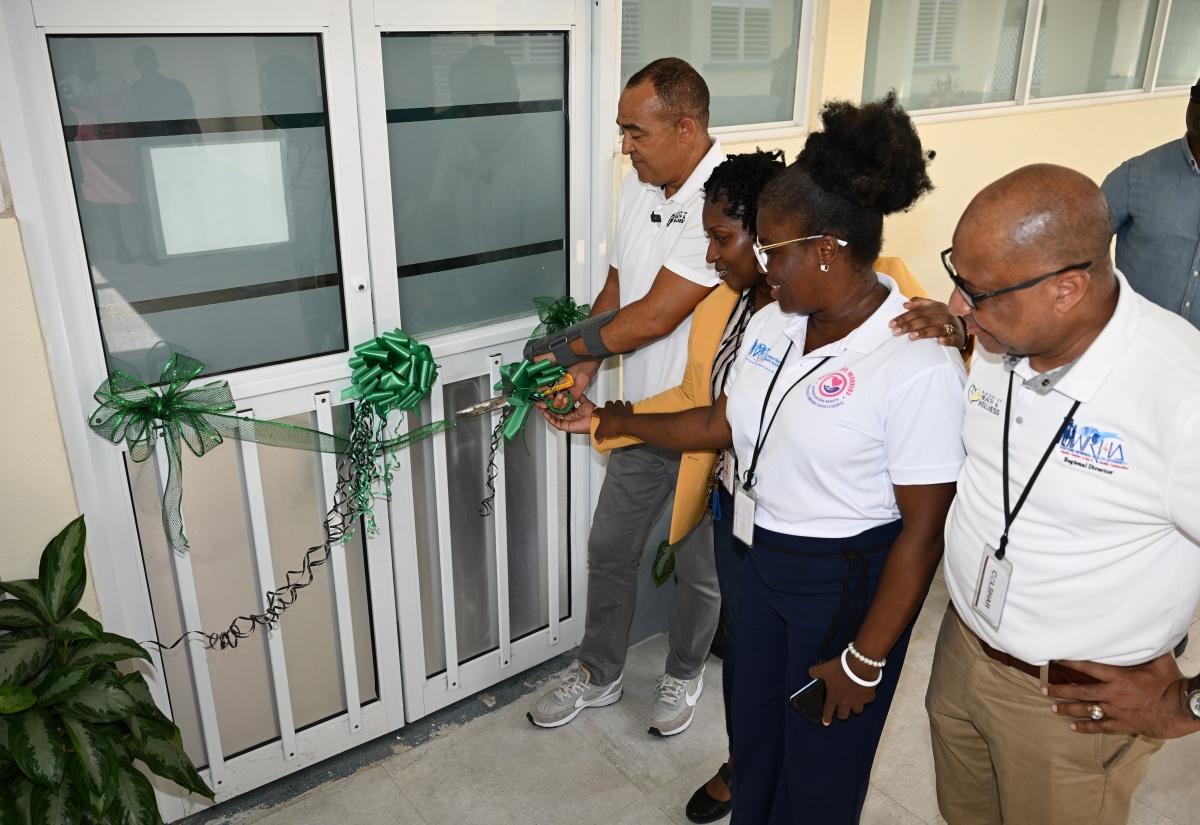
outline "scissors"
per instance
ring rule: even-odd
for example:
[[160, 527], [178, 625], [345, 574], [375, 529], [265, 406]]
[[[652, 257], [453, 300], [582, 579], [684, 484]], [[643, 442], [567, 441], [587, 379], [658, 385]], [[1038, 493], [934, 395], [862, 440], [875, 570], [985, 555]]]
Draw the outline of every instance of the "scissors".
[[[575, 405], [575, 400], [568, 395], [564, 409], [556, 408], [549, 399], [554, 395], [568, 389], [574, 385], [574, 379], [570, 373], [566, 373], [555, 385], [539, 389], [539, 394], [543, 397], [551, 410], [560, 415], [564, 415], [570, 412]], [[508, 395], [500, 395], [490, 399], [478, 402], [455, 412], [456, 420], [480, 415], [497, 410], [509, 404]]]

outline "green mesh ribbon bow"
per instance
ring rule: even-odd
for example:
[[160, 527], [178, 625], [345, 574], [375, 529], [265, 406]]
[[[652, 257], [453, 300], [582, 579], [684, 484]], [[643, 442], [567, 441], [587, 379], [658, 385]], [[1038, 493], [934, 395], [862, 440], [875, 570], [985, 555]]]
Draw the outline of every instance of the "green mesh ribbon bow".
[[559, 331], [587, 319], [590, 311], [590, 304], [578, 305], [572, 297], [566, 296], [557, 299], [546, 297], [535, 297], [533, 301], [541, 323], [535, 328], [530, 337], [537, 338]]
[[[511, 441], [523, 428], [530, 411], [539, 401], [551, 404], [553, 399], [547, 397], [541, 389], [555, 384], [566, 373], [566, 369], [547, 360], [533, 362], [524, 360], [516, 363], [501, 365], [500, 370], [501, 379], [493, 388], [506, 396], [513, 412], [504, 419], [502, 431], [505, 439]], [[562, 412], [570, 411], [568, 407]]]
[[392, 409], [415, 410], [420, 401], [429, 394], [436, 379], [437, 368], [430, 349], [397, 328], [354, 348], [355, 356], [348, 361], [352, 369], [352, 385], [342, 392], [342, 399], [361, 399], [363, 403], [371, 405], [377, 414], [384, 418]]
[[266, 445], [333, 453], [341, 452], [350, 443], [345, 439], [310, 429], [228, 414], [236, 408], [228, 383], [222, 380], [196, 387], [187, 386], [206, 368], [198, 360], [176, 353], [171, 356], [161, 373], [161, 392], [122, 371], [114, 371], [93, 394], [100, 407], [89, 417], [89, 425], [98, 434], [115, 444], [126, 441], [133, 462], [143, 462], [153, 456], [161, 426], [168, 458], [168, 472], [163, 494], [162, 521], [168, 543], [173, 550], [182, 554], [188, 547], [181, 516], [182, 488], [182, 461], [181, 444], [186, 444], [194, 455], [202, 456], [228, 438], [250, 441]]

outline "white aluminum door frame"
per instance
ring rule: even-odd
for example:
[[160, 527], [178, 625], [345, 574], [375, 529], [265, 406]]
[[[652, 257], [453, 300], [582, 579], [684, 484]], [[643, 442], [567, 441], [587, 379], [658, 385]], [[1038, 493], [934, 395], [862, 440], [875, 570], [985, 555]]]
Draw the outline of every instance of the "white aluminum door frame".
[[[363, 164], [367, 169], [389, 169], [381, 38], [383, 32], [479, 32], [564, 31], [568, 33], [567, 108], [570, 161], [569, 218], [566, 229], [570, 293], [585, 302], [595, 293], [594, 269], [598, 266], [592, 236], [594, 224], [591, 197], [596, 178], [596, 158], [592, 136], [592, 0], [508, 0], [504, 2], [427, 3], [414, 0], [350, 0], [354, 27]], [[557, 449], [571, 451], [569, 519], [571, 618], [558, 624], [553, 601], [549, 628], [510, 644], [503, 637], [500, 649], [460, 665], [454, 660], [454, 637], [452, 580], [443, 574], [443, 610], [446, 620], [447, 671], [431, 679], [426, 676], [413, 504], [413, 477], [405, 461], [395, 474], [392, 531], [407, 717], [412, 721], [577, 645], [582, 638], [582, 620], [586, 598], [586, 541], [591, 518], [590, 469], [593, 454], [588, 444], [559, 437]], [[519, 358], [519, 345], [537, 322], [531, 307], [530, 317], [426, 339], [442, 369], [433, 397], [433, 420], [438, 420], [443, 383], [485, 373], [487, 356], [502, 350], [510, 361]], [[381, 330], [400, 325], [398, 280], [384, 274], [397, 272], [389, 175], [373, 174], [364, 181], [372, 270], [377, 273], [374, 310]], [[436, 472], [445, 484], [445, 435], [435, 436]], [[449, 570], [449, 535], [441, 535], [443, 573]], [[507, 598], [501, 601], [501, 627], [507, 614]], [[611, 158], [601, 162], [611, 176]]]
[[[6, 50], [0, 47], [0, 98], [9, 114], [1, 128], [31, 277], [58, 403], [59, 414], [79, 507], [89, 517], [89, 563], [107, 629], [141, 640], [157, 637], [124, 465], [124, 452], [91, 433], [85, 422], [95, 405], [91, 396], [107, 373], [46, 42], [49, 34], [312, 34], [321, 37], [335, 202], [337, 206], [347, 338], [351, 346], [374, 336], [369, 274], [349, 8], [343, 0], [211, 0], [201, 5], [163, 4], [154, 0], [124, 0], [100, 4], [83, 0], [0, 0]], [[386, 511], [379, 513], [380, 534], [366, 543], [379, 698], [353, 718], [357, 697], [349, 697], [352, 711], [228, 760], [219, 760], [205, 772], [220, 801], [403, 725], [403, 697]], [[266, 419], [318, 409], [322, 392], [333, 398], [349, 383], [348, 351], [225, 375], [239, 405]], [[156, 780], [156, 791], [163, 816], [168, 822], [204, 807], [177, 795], [174, 784]], [[159, 656], [152, 652], [157, 668], [145, 671], [157, 703], [168, 712], [170, 708]], [[187, 569], [180, 569], [176, 580], [186, 585]], [[219, 736], [206, 745], [219, 754]]]

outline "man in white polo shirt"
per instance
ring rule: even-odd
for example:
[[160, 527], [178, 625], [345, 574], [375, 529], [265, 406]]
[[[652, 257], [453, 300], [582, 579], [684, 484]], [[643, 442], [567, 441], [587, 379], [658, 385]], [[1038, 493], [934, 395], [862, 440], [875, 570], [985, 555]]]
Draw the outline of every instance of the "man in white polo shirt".
[[[726, 156], [707, 132], [709, 95], [706, 83], [690, 65], [676, 58], [664, 58], [647, 65], [629, 79], [620, 97], [617, 122], [623, 132], [622, 149], [634, 165], [621, 186], [607, 282], [591, 306], [593, 315], [620, 309], [600, 331], [606, 349], [624, 355], [624, 396], [634, 402], [676, 386], [683, 377], [693, 308], [720, 282], [706, 259], [707, 243], [702, 224], [703, 184]], [[561, 683], [537, 699], [527, 717], [538, 727], [556, 727], [570, 722], [583, 708], [610, 705], [619, 699], [637, 588], [637, 570], [651, 525], [674, 489], [682, 455], [648, 445], [612, 450], [588, 541], [588, 610], [579, 659]], [[677, 590], [664, 675], [660, 676], [647, 727], [653, 735], [667, 736], [683, 732], [690, 724], [703, 684], [703, 663], [719, 618], [720, 602], [709, 526], [703, 522], [677, 547], [675, 567]], [[576, 380], [572, 393], [581, 393], [600, 366], [600, 360], [585, 360], [569, 368]], [[576, 354], [586, 356], [589, 351], [583, 338], [570, 344]]]
[[1089, 178], [1060, 166], [1039, 165], [1018, 170], [985, 188], [965, 211], [943, 260], [957, 287], [950, 311], [961, 314], [988, 354], [977, 353], [968, 382], [963, 436], [967, 457], [946, 528], [946, 578], [952, 601], [939, 635], [927, 699], [941, 812], [949, 825], [992, 823], [1089, 825], [1127, 822], [1133, 793], [1163, 739], [1200, 731], [1200, 685], [1182, 676], [1170, 651], [1190, 625], [1200, 590], [1200, 331], [1134, 292], [1109, 259], [1110, 215], [1101, 191]]

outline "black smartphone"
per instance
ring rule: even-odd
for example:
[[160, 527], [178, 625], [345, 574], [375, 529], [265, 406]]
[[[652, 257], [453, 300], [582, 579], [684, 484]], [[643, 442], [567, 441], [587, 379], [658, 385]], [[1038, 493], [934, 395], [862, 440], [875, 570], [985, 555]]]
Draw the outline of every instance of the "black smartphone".
[[789, 698], [789, 705], [805, 719], [815, 725], [822, 725], [822, 719], [826, 695], [826, 683], [820, 679], [814, 679], [793, 693]]

